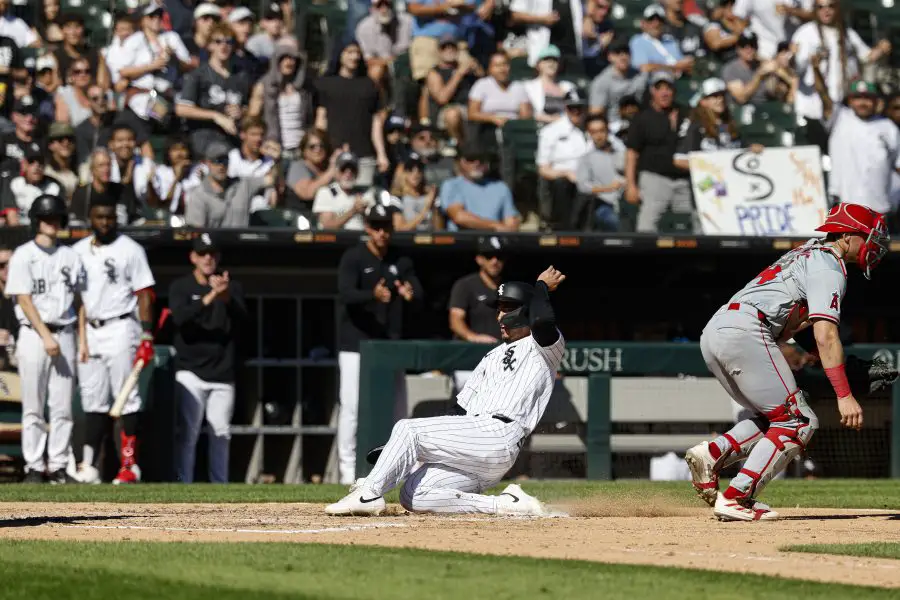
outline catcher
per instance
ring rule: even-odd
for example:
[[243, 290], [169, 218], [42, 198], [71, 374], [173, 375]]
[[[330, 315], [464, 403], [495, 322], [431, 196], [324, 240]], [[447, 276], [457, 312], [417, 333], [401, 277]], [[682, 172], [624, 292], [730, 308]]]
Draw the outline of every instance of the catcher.
[[[787, 253], [751, 281], [718, 310], [706, 326], [701, 337], [701, 351], [709, 369], [736, 402], [753, 411], [754, 417], [741, 421], [725, 434], [691, 448], [685, 455], [697, 494], [713, 508], [715, 517], [728, 521], [751, 521], [777, 519], [779, 514], [754, 498], [805, 448], [818, 426], [817, 417], [809, 407], [777, 343], [811, 326], [818, 356], [836, 395], [842, 425], [857, 430], [863, 426], [863, 411], [855, 397], [848, 378], [845, 357], [838, 330], [846, 285], [846, 264], [857, 265], [868, 279], [887, 251], [889, 238], [883, 216], [857, 204], [839, 204], [831, 209], [824, 224], [816, 229], [826, 233], [824, 240], [814, 239]], [[896, 378], [897, 373], [883, 365], [868, 365], [857, 360], [853, 363], [866, 380], [869, 370], [873, 371], [871, 387], [875, 388]], [[718, 473], [724, 467], [746, 458], [746, 463], [724, 492], [719, 492]]]

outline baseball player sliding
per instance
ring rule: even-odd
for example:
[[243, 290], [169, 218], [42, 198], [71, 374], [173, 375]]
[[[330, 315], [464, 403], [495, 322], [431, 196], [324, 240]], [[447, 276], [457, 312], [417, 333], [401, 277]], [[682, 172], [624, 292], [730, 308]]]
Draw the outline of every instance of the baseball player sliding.
[[[78, 377], [82, 405], [85, 413], [85, 442], [83, 460], [71, 477], [83, 483], [100, 483], [100, 476], [95, 464], [99, 456], [113, 398], [119, 392], [132, 369], [133, 364], [142, 359], [146, 366], [154, 357], [152, 312], [154, 279], [144, 249], [130, 237], [118, 233], [116, 204], [105, 199], [90, 206], [89, 217], [93, 235], [76, 243], [74, 249], [80, 258], [85, 272], [82, 307], [79, 316]], [[137, 464], [137, 428], [141, 401], [136, 386], [127, 398], [120, 421], [120, 469], [112, 484], [136, 483], [140, 480], [140, 470]]]
[[[845, 368], [845, 357], [838, 330], [847, 279], [846, 264], [856, 264], [867, 278], [888, 250], [889, 237], [883, 216], [859, 204], [840, 204], [833, 207], [819, 230], [826, 233], [824, 240], [814, 239], [787, 253], [751, 281], [714, 314], [701, 335], [701, 350], [707, 366], [735, 401], [754, 412], [755, 417], [741, 421], [723, 435], [689, 449], [686, 456], [695, 489], [720, 520], [747, 521], [775, 519], [779, 515], [754, 497], [804, 449], [818, 426], [817, 418], [806, 402], [777, 343], [806, 328], [812, 327], [820, 361], [835, 391], [842, 425], [859, 430], [863, 424], [863, 411], [852, 392]], [[721, 468], [746, 457], [743, 467], [724, 492], [718, 492], [718, 474]]]
[[[492, 350], [482, 359], [456, 399], [464, 415], [399, 420], [396, 424], [371, 473], [351, 486], [349, 495], [325, 508], [328, 515], [379, 515], [385, 508], [384, 494], [405, 480], [399, 500], [406, 510], [423, 513], [477, 513], [538, 516], [546, 514], [543, 505], [516, 485], [507, 486], [497, 497], [480, 493], [499, 482], [514, 463], [524, 440], [538, 424], [553, 390], [556, 373], [564, 353], [565, 339], [559, 331], [548, 294], [565, 281], [565, 275], [551, 266], [540, 275], [535, 286], [519, 281], [502, 284], [488, 303], [496, 309], [503, 343]], [[417, 462], [423, 465], [414, 471]]]
[[[57, 234], [68, 225], [68, 212], [64, 200], [55, 195], [43, 195], [35, 199], [29, 210], [29, 219], [34, 239], [16, 248], [10, 260], [5, 294], [16, 299], [15, 314], [21, 326], [16, 348], [22, 395], [22, 447], [26, 471], [25, 482], [62, 484], [71, 481], [66, 472], [73, 422], [71, 409], [74, 383], [75, 325], [80, 294], [82, 265], [79, 256], [71, 248], [58, 245]], [[43, 415], [49, 403], [49, 432]], [[44, 460], [45, 446], [47, 451], [46, 469]]]

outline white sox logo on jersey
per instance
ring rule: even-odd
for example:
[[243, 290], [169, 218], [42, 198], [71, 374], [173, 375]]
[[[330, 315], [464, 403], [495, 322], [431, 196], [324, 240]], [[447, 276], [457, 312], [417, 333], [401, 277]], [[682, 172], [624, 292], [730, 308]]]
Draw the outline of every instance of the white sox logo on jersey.
[[514, 347], [510, 347], [505, 351], [504, 358], [502, 359], [503, 369], [505, 371], [514, 371], [516, 359], [514, 355]]
[[113, 258], [107, 258], [104, 262], [105, 270], [107, 278], [110, 283], [116, 283], [118, 279], [115, 262]]

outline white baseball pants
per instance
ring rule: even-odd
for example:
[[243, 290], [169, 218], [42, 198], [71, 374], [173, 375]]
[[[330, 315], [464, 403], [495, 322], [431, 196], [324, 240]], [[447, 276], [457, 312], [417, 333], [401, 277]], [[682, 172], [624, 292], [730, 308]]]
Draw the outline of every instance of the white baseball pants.
[[[114, 396], [118, 394], [133, 367], [133, 361], [140, 339], [141, 331], [139, 323], [134, 319], [120, 319], [109, 322], [98, 328], [87, 325], [87, 341], [90, 359], [85, 363], [77, 362], [78, 380], [83, 410], [89, 413], [106, 413], [111, 409]], [[124, 407], [123, 414], [131, 414], [139, 411], [142, 403], [136, 386], [130, 394]]]
[[[73, 326], [53, 335], [60, 347], [60, 354], [52, 358], [46, 354], [41, 336], [30, 327], [22, 326], [20, 330], [16, 352], [21, 383], [22, 407], [22, 447], [26, 470], [45, 472], [44, 455], [46, 449], [47, 454], [46, 469], [51, 472], [67, 467], [73, 425], [72, 414], [72, 403], [74, 387], [75, 336]], [[44, 416], [47, 404], [49, 408], [49, 433]]]
[[205, 416], [210, 429], [208, 437], [209, 465], [209, 479], [211, 483], [227, 483], [229, 479], [229, 463], [230, 425], [234, 407], [234, 385], [230, 383], [206, 382], [190, 371], [180, 370], [176, 372], [176, 390], [179, 406], [178, 444], [179, 448], [178, 471], [179, 480], [184, 483], [193, 483], [196, 445]]
[[[481, 494], [483, 490], [497, 484], [515, 463], [525, 433], [518, 423], [505, 423], [488, 415], [463, 415], [400, 420], [395, 425], [390, 438], [372, 471], [366, 479], [365, 485], [374, 494], [383, 495], [406, 479], [400, 494], [401, 505], [412, 512], [443, 513], [483, 513], [492, 514], [496, 512], [495, 497]], [[418, 462], [425, 463], [413, 473]]]

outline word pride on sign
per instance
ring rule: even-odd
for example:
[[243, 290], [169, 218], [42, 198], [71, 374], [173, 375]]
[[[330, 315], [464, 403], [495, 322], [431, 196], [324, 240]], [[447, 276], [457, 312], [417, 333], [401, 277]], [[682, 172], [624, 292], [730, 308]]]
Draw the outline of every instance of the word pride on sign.
[[819, 148], [814, 145], [788, 148], [768, 148], [758, 154], [746, 149], [691, 153], [689, 157], [693, 191], [703, 230], [707, 234], [753, 236], [781, 236], [814, 235], [814, 230], [824, 219], [827, 212], [827, 204]]

